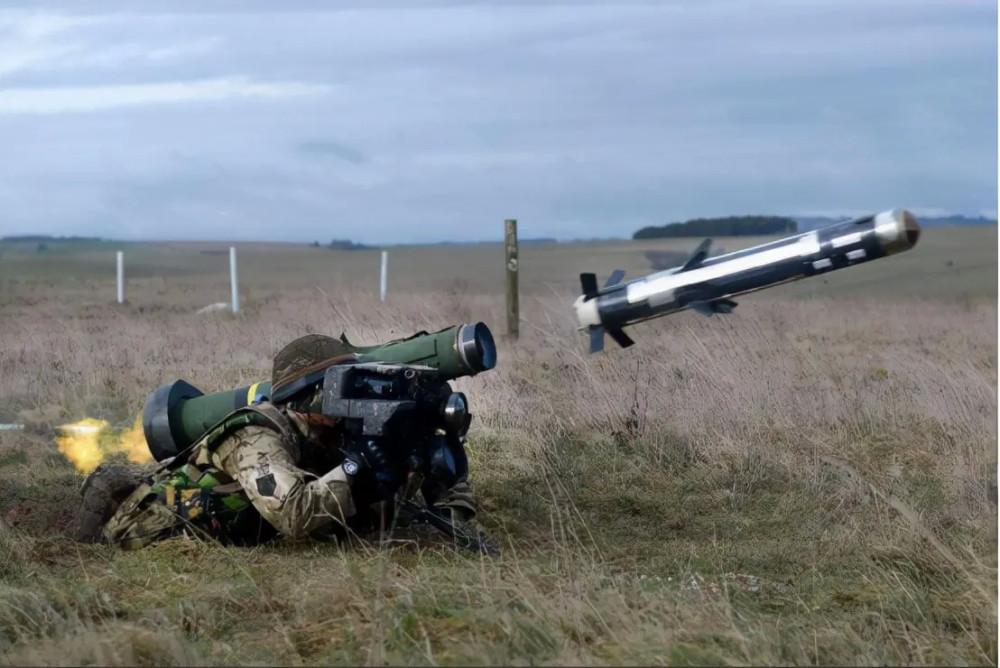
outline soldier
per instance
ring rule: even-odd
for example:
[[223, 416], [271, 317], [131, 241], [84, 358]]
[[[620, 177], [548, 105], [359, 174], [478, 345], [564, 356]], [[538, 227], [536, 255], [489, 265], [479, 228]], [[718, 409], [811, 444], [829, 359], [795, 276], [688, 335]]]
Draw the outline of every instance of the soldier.
[[[281, 535], [290, 538], [342, 538], [349, 533], [366, 533], [374, 528], [372, 506], [390, 497], [404, 475], [401, 463], [393, 461], [373, 443], [346, 444], [338, 422], [321, 414], [321, 391], [308, 388], [277, 405], [264, 402], [235, 411], [186, 450], [159, 467], [150, 475], [137, 477], [120, 467], [99, 467], [83, 484], [77, 536], [79, 540], [106, 542], [133, 549], [186, 531], [218, 540], [224, 544], [254, 545]], [[356, 357], [348, 344], [323, 335], [307, 335], [290, 343], [275, 356], [272, 372], [272, 394], [310, 373], [333, 364], [353, 361]], [[451, 521], [462, 530], [478, 533], [475, 504], [464, 473], [451, 489], [421, 488], [426, 501], [451, 514]]]

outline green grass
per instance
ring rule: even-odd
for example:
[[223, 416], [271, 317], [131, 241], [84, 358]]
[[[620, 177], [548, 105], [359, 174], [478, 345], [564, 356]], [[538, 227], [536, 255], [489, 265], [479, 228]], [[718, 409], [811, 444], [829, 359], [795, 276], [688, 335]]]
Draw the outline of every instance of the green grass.
[[[997, 661], [996, 303], [994, 250], [981, 244], [982, 230], [937, 236], [932, 229], [913, 252], [870, 265], [870, 284], [833, 286], [836, 275], [862, 277], [866, 266], [840, 272], [814, 286], [816, 297], [768, 290], [745, 300], [734, 316], [708, 319], [687, 312], [635, 328], [636, 347], [589, 357], [569, 315], [575, 271], [641, 267], [644, 256], [630, 244], [524, 251], [521, 340], [503, 338], [505, 301], [482, 266], [499, 248], [451, 252], [456, 272], [445, 279], [444, 257], [433, 250], [399, 251], [389, 274], [400, 286], [383, 305], [368, 282], [378, 271], [361, 254], [252, 248], [241, 253], [246, 292], [243, 315], [195, 313], [218, 280], [204, 268], [192, 274], [191, 250], [138, 249], [165, 278], [134, 279], [127, 306], [113, 305], [113, 280], [83, 271], [87, 255], [49, 266], [25, 259], [0, 306], [0, 418], [28, 423], [26, 431], [0, 433], [0, 658], [9, 664], [194, 665], [204, 664], [555, 665], [658, 664], [995, 665]], [[493, 560], [453, 551], [431, 533], [404, 534], [386, 546], [286, 544], [236, 550], [180, 538], [133, 553], [74, 543], [67, 538], [81, 477], [54, 446], [54, 427], [86, 416], [107, 419], [117, 430], [131, 425], [149, 393], [160, 383], [181, 377], [205, 390], [231, 388], [268, 377], [271, 357], [286, 341], [307, 332], [341, 333], [363, 343], [479, 318], [498, 333], [501, 362], [496, 370], [454, 383], [469, 395], [476, 418], [469, 451], [482, 522], [502, 542], [503, 556]], [[961, 274], [940, 269], [951, 254]], [[563, 281], [554, 293], [545, 276]]]
[[[666, 663], [691, 665], [730, 663], [774, 664], [996, 663], [995, 617], [990, 617], [993, 563], [953, 562], [913, 535], [835, 469], [819, 471], [816, 479], [795, 478], [751, 455], [719, 461], [700, 459], [679, 472], [667, 466], [609, 474], [619, 457], [606, 444], [570, 440], [550, 444], [553, 464], [535, 462], [549, 486], [532, 476], [494, 479], [485, 461], [478, 461], [480, 492], [490, 510], [483, 519], [504, 540], [505, 556], [487, 561], [436, 546], [436, 541], [378, 549], [339, 550], [326, 546], [272, 546], [253, 549], [230, 549], [179, 539], [134, 554], [76, 544], [58, 537], [7, 532], [0, 546], [8, 554], [0, 596], [1, 650], [15, 664], [53, 661], [174, 664], [211, 663], [409, 664]], [[966, 544], [971, 554], [990, 555], [997, 536], [986, 531]], [[877, 526], [895, 537], [865, 534], [858, 526]], [[522, 442], [498, 442], [507, 451], [523, 450]], [[509, 490], [516, 481], [521, 499]], [[538, 501], [524, 503], [524, 491]]]

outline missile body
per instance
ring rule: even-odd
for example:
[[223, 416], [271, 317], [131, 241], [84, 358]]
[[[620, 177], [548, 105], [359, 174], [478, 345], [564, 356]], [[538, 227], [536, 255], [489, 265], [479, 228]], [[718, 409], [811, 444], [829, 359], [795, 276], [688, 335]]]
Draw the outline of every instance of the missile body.
[[623, 331], [623, 327], [691, 308], [705, 315], [731, 312], [736, 305], [731, 297], [878, 259], [908, 250], [916, 245], [921, 230], [910, 212], [897, 209], [838, 223], [750, 248], [709, 258], [710, 238], [703, 241], [689, 260], [682, 266], [669, 269], [623, 283], [624, 272], [616, 270], [602, 288], [598, 289], [596, 276], [592, 273], [580, 275], [583, 293], [574, 304], [579, 329], [590, 332], [590, 352], [602, 350], [605, 330], [621, 347], [628, 347], [635, 342]]

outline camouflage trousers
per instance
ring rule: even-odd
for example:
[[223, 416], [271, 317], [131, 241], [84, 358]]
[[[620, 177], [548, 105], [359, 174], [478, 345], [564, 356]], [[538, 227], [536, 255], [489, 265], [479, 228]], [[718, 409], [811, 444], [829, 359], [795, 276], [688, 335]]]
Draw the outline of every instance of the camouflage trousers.
[[[247, 426], [223, 440], [212, 452], [201, 451], [192, 462], [139, 484], [124, 500], [102, 529], [103, 540], [133, 549], [182, 532], [206, 535], [226, 543], [253, 544], [270, 539], [276, 533], [292, 538], [301, 538], [346, 527], [357, 512], [349, 478], [339, 466], [322, 476], [317, 476], [297, 466], [299, 453], [282, 440], [277, 432], [263, 427]], [[428, 501], [453, 510], [461, 519], [471, 519], [475, 514], [475, 504], [467, 482], [463, 481], [448, 490], [425, 490]]]

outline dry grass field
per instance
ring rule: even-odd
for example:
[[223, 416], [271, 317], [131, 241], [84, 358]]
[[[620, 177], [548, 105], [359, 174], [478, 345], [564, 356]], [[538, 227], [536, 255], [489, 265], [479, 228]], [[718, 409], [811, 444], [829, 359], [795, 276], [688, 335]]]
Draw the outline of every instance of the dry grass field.
[[[377, 301], [378, 253], [240, 244], [243, 314], [195, 314], [199, 306], [228, 299], [227, 258], [203, 243], [126, 246], [127, 304], [114, 304], [114, 248], [85, 250], [52, 248], [44, 254], [0, 247], [0, 422], [24, 421], [24, 431], [0, 431], [0, 661], [17, 665], [384, 664], [684, 664], [997, 665], [997, 231], [993, 229], [929, 230], [909, 254], [744, 297], [731, 317], [679, 314], [632, 329], [637, 346], [590, 356], [569, 317], [579, 271], [649, 273], [646, 249], [693, 248], [699, 240], [522, 247], [522, 337], [505, 340], [501, 247], [394, 249], [390, 254], [388, 301]], [[432, 538], [350, 549], [298, 544], [238, 549], [178, 539], [132, 553], [71, 542], [66, 535], [82, 477], [55, 446], [56, 426], [91, 416], [127, 429], [155, 386], [180, 377], [208, 391], [266, 379], [274, 352], [305, 332], [345, 333], [362, 344], [475, 319], [485, 321], [499, 337], [499, 367], [455, 384], [469, 395], [476, 418], [469, 446], [482, 523], [500, 539], [505, 553], [495, 560], [453, 551]], [[717, 244], [730, 251], [751, 241], [722, 239]]]

